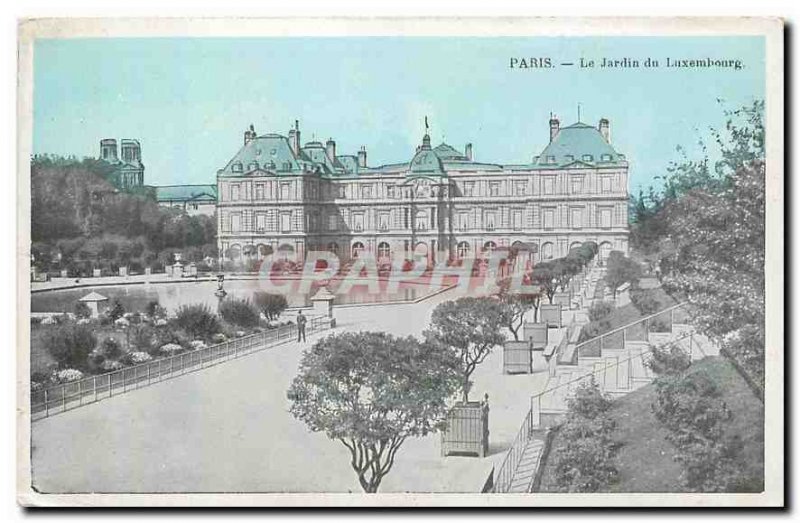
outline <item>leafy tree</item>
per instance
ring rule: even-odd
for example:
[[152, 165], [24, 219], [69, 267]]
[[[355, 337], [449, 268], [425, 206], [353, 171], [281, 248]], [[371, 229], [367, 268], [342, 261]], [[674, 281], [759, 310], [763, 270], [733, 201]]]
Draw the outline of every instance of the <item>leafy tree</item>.
[[114, 299], [111, 308], [108, 310], [107, 315], [112, 320], [116, 320], [122, 317], [125, 313], [125, 309], [121, 302], [118, 299]]
[[534, 308], [534, 318], [538, 317], [538, 311], [541, 300], [541, 293], [526, 293], [515, 291], [510, 288], [510, 279], [506, 279], [500, 282], [500, 289], [498, 295], [501, 303], [506, 309], [505, 317], [507, 321], [506, 327], [510, 330], [516, 341], [519, 341], [519, 330], [522, 326], [524, 322], [524, 317], [527, 312]]
[[257, 307], [261, 310], [268, 321], [276, 321], [289, 305], [285, 296], [281, 294], [273, 294], [261, 291], [254, 293], [254, 300]]
[[259, 322], [259, 311], [249, 300], [243, 299], [234, 299], [230, 298], [223, 301], [219, 307], [219, 315], [226, 321], [238, 326], [247, 328], [257, 326]]
[[458, 390], [460, 371], [459, 361], [453, 352], [441, 346], [422, 343], [412, 337], [398, 338], [382, 332], [338, 333], [319, 341], [303, 353], [299, 372], [287, 393], [292, 415], [306, 423], [310, 430], [325, 433], [331, 439], [340, 441], [350, 452], [352, 467], [364, 492], [375, 493], [394, 464], [398, 450], [409, 437], [421, 437], [444, 428], [448, 409], [447, 400]]
[[91, 316], [92, 312], [89, 306], [84, 302], [78, 301], [75, 305], [74, 310], [75, 316], [80, 319], [87, 318]]
[[639, 263], [625, 256], [619, 251], [612, 251], [609, 256], [607, 266], [608, 266], [605, 278], [606, 285], [612, 290], [615, 299], [618, 288], [626, 283], [636, 284], [641, 276], [641, 267]]
[[441, 303], [434, 309], [430, 326], [425, 332], [426, 338], [433, 343], [439, 344], [452, 348], [458, 355], [461, 362], [463, 403], [467, 403], [470, 386], [470, 377], [477, 366], [484, 361], [494, 347], [502, 344], [505, 340], [502, 330], [509, 322], [508, 311], [498, 299], [484, 297], [464, 297], [456, 300]]
[[542, 262], [535, 266], [531, 275], [531, 279], [534, 284], [539, 285], [551, 305], [552, 303], [553, 297], [558, 287], [558, 281], [556, 278], [556, 273], [552, 262]]
[[88, 356], [97, 344], [97, 339], [90, 326], [85, 325], [65, 324], [48, 330], [43, 339], [43, 346], [57, 362], [60, 368], [87, 369]]
[[195, 305], [186, 305], [182, 306], [177, 310], [174, 324], [191, 336], [197, 338], [208, 339], [214, 334], [220, 331], [220, 324], [218, 318], [206, 305], [197, 304]]

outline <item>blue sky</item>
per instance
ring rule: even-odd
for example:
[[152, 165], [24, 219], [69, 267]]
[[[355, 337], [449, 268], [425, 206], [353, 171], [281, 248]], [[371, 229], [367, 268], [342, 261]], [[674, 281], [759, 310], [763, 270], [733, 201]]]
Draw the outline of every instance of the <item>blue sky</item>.
[[[102, 137], [140, 139], [147, 184], [214, 183], [216, 173], [241, 147], [243, 130], [252, 122], [259, 133], [278, 132], [285, 135], [295, 119], [300, 120], [303, 140], [335, 138], [339, 154], [355, 153], [362, 144], [367, 147], [370, 165], [410, 160], [423, 132], [423, 116], [428, 115], [434, 145], [444, 140], [459, 149], [472, 141], [476, 160], [503, 163], [526, 163], [547, 145], [549, 115], [553, 111], [566, 126], [577, 120], [577, 105], [581, 103], [581, 120], [594, 125], [602, 116], [611, 120], [613, 145], [631, 161], [631, 191], [650, 184], [677, 155], [675, 147], [680, 144], [691, 148], [708, 127], [724, 123], [719, 98], [732, 108], [764, 97], [764, 40], [759, 37], [502, 38], [173, 38], [37, 40], [34, 61], [34, 152], [96, 157]], [[685, 59], [741, 59], [743, 69], [580, 69], [576, 66], [523, 70], [509, 68], [510, 58], [551, 57], [553, 62], [628, 58]]]

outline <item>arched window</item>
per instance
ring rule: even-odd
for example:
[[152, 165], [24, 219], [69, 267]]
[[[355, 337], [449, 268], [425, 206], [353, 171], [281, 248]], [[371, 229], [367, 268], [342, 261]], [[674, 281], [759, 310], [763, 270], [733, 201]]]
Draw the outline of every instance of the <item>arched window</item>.
[[257, 246], [257, 250], [259, 259], [264, 259], [264, 258], [272, 253], [272, 248], [269, 246], [264, 244], [260, 244]]
[[239, 260], [241, 256], [241, 247], [237, 244], [232, 244], [228, 250], [227, 254], [227, 258], [231, 260]]
[[287, 244], [281, 244], [278, 249], [278, 255], [279, 259], [287, 261], [288, 260], [292, 260], [294, 257], [294, 246]]
[[548, 260], [553, 258], [553, 244], [549, 242], [547, 242], [542, 244], [542, 259], [544, 260]]
[[363, 243], [359, 242], [355, 242], [352, 246], [352, 257], [354, 258], [358, 258], [364, 250], [365, 248]]
[[390, 245], [386, 242], [381, 242], [378, 246], [378, 258], [381, 259], [390, 257], [391, 253]]
[[460, 260], [464, 258], [468, 255], [470, 250], [469, 243], [465, 241], [463, 241], [458, 243], [457, 248], [457, 256]]
[[609, 256], [612, 249], [612, 244], [608, 242], [604, 242], [600, 244], [599, 249], [599, 256], [601, 260], [606, 260]]
[[339, 251], [339, 247], [337, 243], [335, 242], [330, 242], [328, 245], [328, 251], [334, 254], [338, 255]]
[[484, 244], [483, 249], [485, 253], [489, 254], [493, 253], [496, 249], [497, 247], [495, 242], [491, 241], [488, 241]]

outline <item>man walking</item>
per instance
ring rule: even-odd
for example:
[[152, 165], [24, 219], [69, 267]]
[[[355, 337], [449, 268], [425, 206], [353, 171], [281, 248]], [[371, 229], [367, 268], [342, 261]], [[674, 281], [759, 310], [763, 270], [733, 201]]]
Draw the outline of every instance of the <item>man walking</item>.
[[305, 332], [307, 319], [301, 309], [298, 313], [297, 320], [298, 342], [300, 342], [302, 337], [304, 344], [306, 341], [306, 336]]

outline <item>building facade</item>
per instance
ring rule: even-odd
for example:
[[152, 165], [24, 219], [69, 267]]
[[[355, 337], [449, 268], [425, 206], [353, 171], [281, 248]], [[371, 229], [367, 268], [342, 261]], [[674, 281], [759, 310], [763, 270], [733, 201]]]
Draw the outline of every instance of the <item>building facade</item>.
[[100, 143], [100, 159], [106, 161], [114, 167], [113, 183], [120, 189], [124, 190], [143, 187], [144, 183], [144, 166], [141, 160], [141, 146], [138, 140], [128, 139], [121, 139], [119, 146], [120, 157], [118, 154], [118, 145], [116, 139], [103, 139]]
[[180, 209], [190, 215], [201, 215], [214, 216], [216, 210], [217, 196], [217, 185], [174, 185], [170, 186], [155, 186], [157, 202], [161, 205], [167, 207]]
[[217, 174], [218, 244], [222, 258], [236, 262], [262, 258], [269, 254], [299, 262], [309, 250], [328, 250], [347, 260], [368, 252], [383, 264], [400, 252], [407, 257], [479, 257], [498, 249], [524, 251], [531, 262], [561, 257], [584, 241], [596, 241], [602, 258], [612, 250], [628, 251], [628, 161], [611, 146], [609, 121], [603, 118], [596, 127], [579, 122], [563, 128], [555, 117], [549, 121], [550, 142], [530, 163], [504, 165], [475, 161], [470, 143], [461, 151], [443, 143], [433, 148], [428, 132], [408, 162], [369, 167], [364, 146], [354, 155], [338, 155], [335, 141], [302, 143], [298, 122], [287, 135], [273, 134], [257, 135], [252, 125], [245, 133], [243, 147]]

